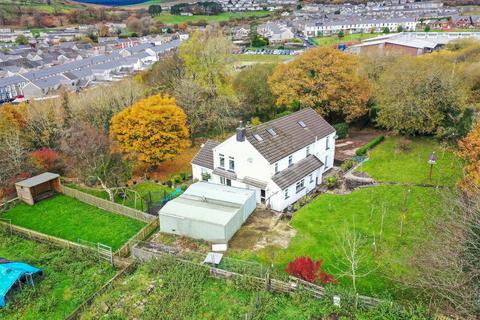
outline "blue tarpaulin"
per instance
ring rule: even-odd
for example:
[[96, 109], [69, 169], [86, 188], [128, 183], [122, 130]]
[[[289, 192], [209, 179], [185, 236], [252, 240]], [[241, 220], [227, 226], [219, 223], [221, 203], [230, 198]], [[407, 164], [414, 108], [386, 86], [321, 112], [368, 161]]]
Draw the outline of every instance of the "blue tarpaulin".
[[8, 293], [16, 283], [20, 280], [26, 275], [33, 275], [38, 274], [42, 272], [42, 270], [21, 262], [9, 262], [1, 263], [0, 261], [0, 307], [5, 307], [6, 303], [6, 297]]

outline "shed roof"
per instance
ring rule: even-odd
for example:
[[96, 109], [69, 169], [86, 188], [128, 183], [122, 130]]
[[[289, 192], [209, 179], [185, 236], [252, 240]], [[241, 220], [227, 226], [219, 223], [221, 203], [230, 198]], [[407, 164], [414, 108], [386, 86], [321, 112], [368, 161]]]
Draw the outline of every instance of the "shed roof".
[[160, 210], [159, 214], [162, 215], [172, 216], [199, 221], [203, 221], [209, 223], [217, 225], [226, 225], [238, 212], [242, 206], [250, 197], [254, 196], [254, 191], [250, 190], [205, 182], [198, 182], [193, 184], [180, 196], [170, 201]]
[[18, 186], [30, 188], [55, 179], [60, 177], [60, 175], [54, 173], [46, 172], [41, 174], [22, 181], [16, 183]]

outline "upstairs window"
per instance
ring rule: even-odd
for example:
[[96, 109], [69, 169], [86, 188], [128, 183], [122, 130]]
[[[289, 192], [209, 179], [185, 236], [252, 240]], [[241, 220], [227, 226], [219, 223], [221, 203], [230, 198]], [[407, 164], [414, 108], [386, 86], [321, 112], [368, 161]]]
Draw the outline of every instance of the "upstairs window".
[[219, 154], [219, 158], [220, 166], [221, 168], [225, 168], [225, 156], [223, 154]]
[[310, 154], [310, 146], [307, 146], [306, 149], [306, 156], [308, 157]]
[[274, 168], [275, 174], [278, 173], [279, 169], [279, 167], [278, 162], [276, 163], [275, 164]]
[[327, 135], [326, 140], [326, 150], [330, 149], [329, 135], [328, 137]]
[[288, 164], [289, 166], [293, 165], [293, 157], [291, 154], [288, 158]]
[[302, 121], [298, 121], [298, 123], [302, 128], [306, 128], [306, 124]]
[[235, 171], [235, 164], [234, 157], [229, 157], [229, 170], [231, 171]]
[[288, 189], [285, 189], [284, 194], [284, 198], [285, 200], [289, 198], [289, 194]]

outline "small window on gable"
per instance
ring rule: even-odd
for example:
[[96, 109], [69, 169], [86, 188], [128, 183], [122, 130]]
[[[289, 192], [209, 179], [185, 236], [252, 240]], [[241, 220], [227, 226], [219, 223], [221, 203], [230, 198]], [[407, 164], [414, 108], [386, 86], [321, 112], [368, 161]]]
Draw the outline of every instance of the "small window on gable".
[[298, 121], [298, 123], [302, 128], [306, 128], [306, 124], [302, 121]]
[[273, 128], [268, 128], [267, 131], [271, 136], [276, 136], [277, 135], [275, 131], [274, 132]]
[[263, 139], [259, 134], [255, 134], [253, 135], [255, 139], [259, 142], [263, 141]]

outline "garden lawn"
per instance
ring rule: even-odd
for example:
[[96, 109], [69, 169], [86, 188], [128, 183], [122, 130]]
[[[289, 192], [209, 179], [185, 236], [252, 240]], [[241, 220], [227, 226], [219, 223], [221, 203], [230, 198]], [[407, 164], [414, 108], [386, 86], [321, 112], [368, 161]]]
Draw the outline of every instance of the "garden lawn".
[[[439, 191], [434, 188], [395, 186], [388, 185], [355, 190], [347, 195], [322, 194], [295, 214], [291, 223], [297, 232], [287, 249], [268, 248], [260, 252], [257, 258], [266, 263], [272, 262], [282, 270], [289, 262], [300, 256], [309, 256], [315, 259], [324, 259], [324, 268], [339, 280], [340, 286], [351, 287], [351, 279], [341, 275], [348, 268], [342, 255], [341, 240], [344, 236], [345, 229], [354, 230], [362, 236], [364, 242], [362, 251], [366, 254], [364, 261], [360, 263], [360, 273], [370, 272], [367, 276], [358, 279], [357, 288], [360, 294], [380, 296], [396, 293], [395, 282], [401, 275], [409, 272], [406, 263], [413, 253], [418, 240], [424, 237], [428, 229], [434, 205], [439, 199]], [[405, 197], [407, 197], [404, 230], [404, 234], [400, 237], [400, 219]], [[382, 214], [385, 210], [383, 228], [381, 228]], [[378, 251], [372, 246], [375, 240]], [[247, 258], [252, 253], [245, 253]]]
[[[360, 166], [356, 171], [363, 171], [367, 173], [376, 180], [384, 182], [397, 182], [411, 184], [432, 184], [444, 186], [454, 186], [461, 177], [462, 171], [462, 162], [455, 156], [453, 151], [447, 148], [440, 146], [438, 142], [430, 138], [413, 138], [409, 151], [403, 152], [398, 149], [398, 142], [403, 138], [395, 137], [388, 137], [384, 141], [369, 152], [369, 159]], [[433, 166], [432, 181], [429, 180], [429, 173], [430, 167], [427, 162], [430, 155], [434, 150], [438, 156], [437, 164]]]
[[121, 215], [108, 212], [89, 205], [67, 196], [63, 195], [57, 195], [54, 197], [40, 202], [32, 206], [22, 203], [19, 204], [2, 215], [1, 218], [6, 219], [11, 219], [12, 224], [57, 237], [75, 242], [79, 239], [111, 246], [113, 250], [117, 250], [129, 239], [145, 226], [145, 223]]
[[8, 297], [7, 307], [0, 310], [0, 319], [10, 320], [14, 319], [30, 320], [45, 319], [52, 320], [63, 319], [111, 278], [115, 275], [115, 270], [107, 263], [100, 263], [95, 259], [64, 249], [58, 249], [19, 237], [0, 232], [0, 257], [11, 260], [25, 262], [42, 269], [44, 273], [41, 277], [35, 279], [35, 287], [25, 286], [13, 290]]
[[312, 41], [315, 45], [320, 46], [333, 46], [342, 43], [351, 42], [356, 41], [354, 42], [359, 42], [363, 40], [379, 36], [383, 35], [382, 34], [360, 33], [356, 33], [354, 34], [346, 34], [344, 37], [340, 38], [336, 35], [319, 37], [312, 38]]
[[160, 21], [165, 24], [169, 25], [185, 23], [193, 22], [197, 22], [204, 21], [208, 23], [229, 21], [229, 20], [237, 18], [258, 17], [264, 17], [268, 16], [272, 13], [268, 11], [253, 11], [249, 12], [224, 12], [217, 15], [198, 15], [190, 16], [172, 15], [169, 13], [162, 13], [154, 18], [155, 21]]

